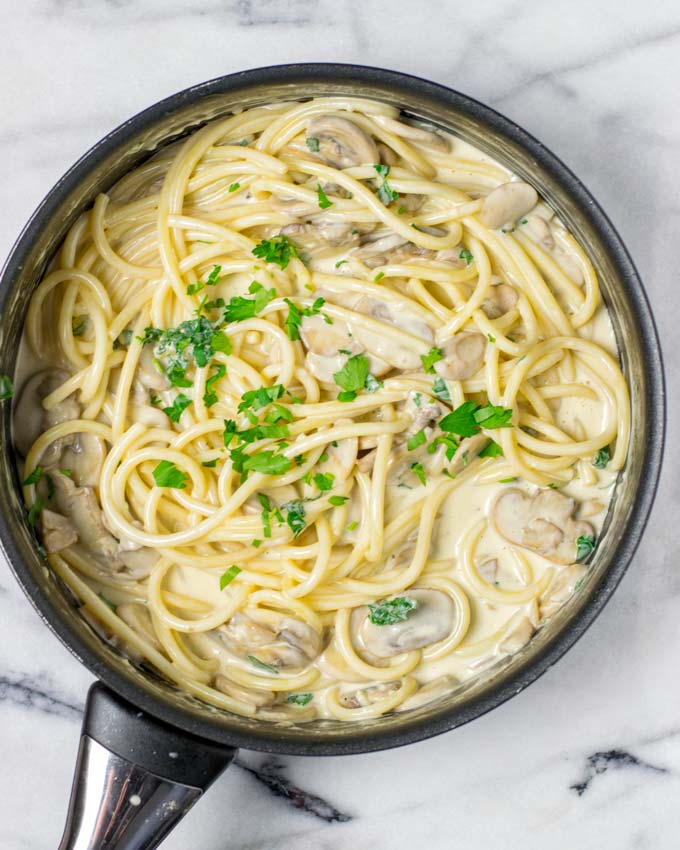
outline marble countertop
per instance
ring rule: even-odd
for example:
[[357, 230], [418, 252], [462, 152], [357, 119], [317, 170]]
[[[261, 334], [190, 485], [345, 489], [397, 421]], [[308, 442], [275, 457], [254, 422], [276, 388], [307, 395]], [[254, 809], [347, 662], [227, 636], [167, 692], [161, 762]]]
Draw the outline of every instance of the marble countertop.
[[[397, 751], [335, 759], [275, 758], [245, 752], [164, 844], [167, 850], [340, 850], [359, 847], [442, 850], [452, 847], [539, 850], [670, 850], [678, 847], [680, 776], [680, 536], [677, 532], [680, 490], [673, 472], [680, 459], [679, 357], [670, 341], [677, 335], [680, 125], [677, 92], [680, 69], [680, 5], [669, 1], [642, 5], [612, 0], [573, 0], [569, 5], [525, 0], [430, 0], [411, 4], [369, 0], [84, 0], [1, 0], [4, 38], [0, 59], [0, 255], [5, 257], [20, 228], [47, 190], [75, 159], [117, 123], [156, 100], [191, 84], [242, 68], [293, 61], [346, 61], [396, 68], [451, 85], [500, 109], [546, 143], [579, 174], [610, 214], [636, 260], [656, 312], [665, 349], [670, 394], [668, 456], [654, 514], [636, 558], [610, 605], [577, 646], [533, 686], [494, 712], [455, 732]], [[42, 625], [4, 565], [0, 565], [0, 850], [46, 850], [58, 845], [71, 782], [84, 694], [92, 678]]]

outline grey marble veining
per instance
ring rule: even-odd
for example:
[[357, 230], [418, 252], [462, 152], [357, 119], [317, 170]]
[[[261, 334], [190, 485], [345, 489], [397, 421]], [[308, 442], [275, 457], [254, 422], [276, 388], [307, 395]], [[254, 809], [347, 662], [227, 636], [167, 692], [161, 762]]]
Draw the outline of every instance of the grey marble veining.
[[[170, 850], [332, 850], [475, 847], [569, 850], [675, 850], [680, 844], [680, 682], [677, 675], [680, 640], [680, 488], [675, 473], [680, 459], [677, 332], [680, 207], [680, 112], [676, 93], [680, 70], [680, 5], [669, 1], [643, 5], [605, 0], [575, 0], [568, 4], [486, 0], [466, 4], [444, 0], [408, 4], [374, 0], [113, 0], [0, 0], [3, 24], [0, 58], [0, 255], [5, 256], [22, 225], [45, 192], [80, 154], [126, 117], [180, 88], [230, 71], [290, 61], [354, 61], [412, 72], [451, 85], [500, 109], [546, 143], [579, 174], [612, 217], [637, 262], [654, 307], [665, 350], [669, 385], [669, 434], [666, 464], [653, 517], [637, 556], [613, 601], [579, 644], [537, 683], [501, 708], [454, 733], [397, 751], [338, 759], [277, 758], [245, 752], [164, 844]], [[58, 845], [71, 781], [84, 694], [91, 678], [45, 628], [0, 563], [0, 850], [40, 850]]]

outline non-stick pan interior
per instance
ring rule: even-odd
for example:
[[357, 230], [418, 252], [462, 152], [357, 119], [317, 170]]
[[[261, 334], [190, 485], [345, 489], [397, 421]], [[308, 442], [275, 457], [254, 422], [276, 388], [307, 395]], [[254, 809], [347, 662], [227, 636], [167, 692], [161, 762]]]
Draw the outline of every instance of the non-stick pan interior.
[[412, 742], [465, 723], [522, 690], [550, 666], [579, 638], [609, 598], [626, 568], [642, 532], [653, 499], [663, 445], [663, 375], [654, 326], [635, 270], [613, 227], [579, 181], [550, 152], [511, 122], [469, 98], [425, 81], [392, 72], [342, 65], [296, 65], [261, 69], [225, 77], [179, 93], [141, 113], [110, 134], [75, 165], [52, 190], [24, 230], [5, 267], [0, 285], [0, 373], [12, 374], [24, 318], [32, 292], [42, 272], [76, 217], [125, 173], [159, 149], [210, 120], [240, 109], [280, 100], [342, 94], [380, 99], [398, 106], [407, 115], [433, 123], [479, 147], [532, 183], [586, 248], [599, 275], [604, 298], [610, 310], [620, 348], [623, 368], [631, 388], [633, 425], [628, 464], [619, 481], [606, 526], [584, 586], [523, 651], [446, 698], [414, 711], [355, 724], [326, 721], [294, 726], [241, 718], [215, 709], [182, 692], [150, 670], [138, 668], [102, 641], [79, 615], [76, 600], [44, 564], [25, 516], [11, 443], [9, 405], [2, 410], [0, 469], [0, 535], [15, 574], [41, 615], [78, 658], [111, 687], [152, 714], [189, 731], [229, 744], [270, 751], [325, 754], [366, 751]]

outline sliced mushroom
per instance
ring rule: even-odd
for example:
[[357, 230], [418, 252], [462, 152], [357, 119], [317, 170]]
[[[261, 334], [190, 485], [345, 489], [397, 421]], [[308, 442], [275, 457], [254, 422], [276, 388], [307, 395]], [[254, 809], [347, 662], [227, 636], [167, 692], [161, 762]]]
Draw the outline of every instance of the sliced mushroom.
[[79, 487], [68, 477], [55, 470], [51, 477], [54, 485], [56, 502], [60, 512], [69, 518], [76, 530], [79, 542], [97, 556], [101, 556], [111, 565], [119, 565], [118, 542], [106, 529], [102, 520], [102, 512], [95, 491], [90, 487]]
[[[433, 329], [419, 317], [397, 303], [386, 302], [364, 295], [355, 305], [355, 310], [389, 326], [399, 328], [422, 340], [430, 346], [434, 340]], [[401, 345], [391, 336], [381, 334], [379, 330], [367, 329], [357, 324], [353, 331], [356, 339], [370, 355], [398, 369], [404, 370], [415, 369], [422, 365], [419, 352]], [[372, 368], [372, 373], [377, 376], [383, 375], [385, 370], [376, 371]]]
[[518, 651], [527, 644], [535, 632], [535, 629], [529, 617], [523, 617], [509, 630], [500, 642], [498, 646], [499, 653], [507, 654], [511, 654]]
[[555, 242], [549, 224], [543, 217], [536, 215], [530, 215], [527, 219], [522, 232], [526, 233], [528, 237], [546, 251], [552, 252], [555, 246]]
[[410, 391], [403, 406], [403, 410], [411, 419], [411, 423], [402, 436], [407, 439], [424, 430], [429, 438], [439, 419], [446, 413], [444, 407], [426, 395], [414, 391]]
[[370, 268], [385, 264], [391, 256], [397, 257], [396, 251], [400, 251], [400, 257], [409, 245], [413, 250], [417, 247], [402, 236], [390, 231], [381, 230], [371, 234], [361, 242], [361, 247], [352, 251], [352, 256], [363, 261]]
[[364, 164], [373, 164], [379, 161], [378, 151], [375, 143], [367, 133], [351, 120], [335, 115], [321, 115], [314, 118], [307, 127], [307, 137], [319, 139], [319, 148], [318, 155], [327, 163], [336, 168], [343, 169]]
[[574, 499], [552, 489], [541, 489], [531, 498], [518, 489], [512, 488], [500, 494], [493, 505], [492, 516], [496, 529], [509, 542], [530, 549], [559, 564], [573, 564], [576, 559], [578, 537], [594, 535], [590, 524], [572, 519], [576, 505]]
[[321, 637], [306, 624], [291, 618], [283, 618], [276, 630], [263, 626], [241, 612], [236, 612], [226, 624], [218, 629], [217, 633], [223, 642], [232, 653], [245, 659], [250, 655], [262, 662], [280, 668], [299, 668], [307, 666], [317, 655], [321, 647]]
[[276, 694], [270, 690], [250, 688], [240, 685], [228, 679], [221, 674], [216, 676], [214, 686], [223, 693], [233, 698], [247, 703], [259, 708], [274, 705]]
[[409, 612], [407, 618], [390, 625], [375, 625], [369, 618], [369, 609], [365, 608], [356, 609], [352, 616], [353, 637], [358, 648], [365, 650], [378, 658], [388, 658], [412, 650], [428, 646], [441, 640], [451, 633], [455, 624], [455, 609], [452, 599], [446, 594], [438, 590], [414, 588], [404, 592], [403, 596], [416, 602], [417, 606]]
[[341, 694], [338, 700], [342, 706], [350, 709], [365, 707], [380, 702], [400, 689], [402, 685], [400, 681], [394, 681], [390, 682], [386, 682], [359, 689]]
[[462, 331], [454, 336], [440, 347], [444, 357], [433, 365], [435, 370], [441, 376], [450, 380], [465, 380], [476, 374], [483, 364], [487, 340], [482, 333]]
[[142, 580], [148, 577], [156, 565], [160, 557], [159, 553], [154, 549], [147, 547], [139, 547], [138, 549], [132, 550], [119, 550], [119, 559], [125, 567], [127, 572], [136, 580]]
[[482, 449], [491, 441], [484, 433], [480, 433], [471, 437], [465, 438], [461, 441], [452, 458], [448, 463], [447, 467], [449, 474], [455, 476], [468, 466], [479, 454]]
[[549, 585], [539, 598], [539, 613], [541, 618], [548, 618], [555, 614], [573, 594], [578, 584], [586, 574], [587, 570], [582, 564], [572, 564], [564, 569], [556, 571]]
[[333, 246], [340, 246], [359, 245], [359, 232], [351, 223], [339, 221], [331, 221], [321, 220], [313, 223], [293, 223], [282, 228], [281, 233], [289, 238], [299, 247], [311, 253]]
[[138, 633], [146, 639], [157, 651], [162, 652], [163, 649], [155, 632], [149, 611], [147, 607], [140, 603], [135, 602], [131, 603], [123, 603], [117, 606], [116, 613], [132, 630]]
[[519, 218], [527, 213], [536, 205], [538, 198], [536, 190], [528, 184], [520, 181], [512, 181], [500, 185], [487, 195], [483, 203], [481, 213], [481, 220], [489, 229], [497, 229], [512, 226]]
[[491, 287], [487, 296], [482, 303], [481, 308], [489, 319], [495, 319], [509, 312], [516, 307], [518, 300], [518, 296], [516, 290], [512, 287], [503, 283]]
[[[14, 438], [17, 449], [25, 458], [36, 439], [46, 430], [61, 423], [78, 419], [81, 412], [81, 404], [71, 395], [47, 411], [43, 407], [42, 400], [68, 380], [68, 374], [59, 370], [45, 370], [37, 373], [30, 378], [22, 390], [14, 411]], [[72, 438], [66, 438], [54, 442], [42, 455], [43, 466], [56, 462], [62, 449]]]
[[77, 542], [78, 536], [75, 528], [67, 517], [48, 509], [43, 509], [40, 516], [41, 524], [41, 534], [44, 547], [48, 553], [58, 552], [68, 547]]
[[442, 675], [420, 687], [417, 691], [398, 706], [395, 710], [399, 712], [418, 708], [428, 704], [439, 698], [450, 694], [459, 684], [459, 680], [455, 677], [451, 675]]
[[76, 435], [72, 444], [66, 447], [61, 456], [60, 463], [62, 467], [70, 470], [73, 481], [79, 486], [94, 487], [98, 485], [101, 471], [106, 454], [104, 441], [100, 438], [93, 434], [85, 432]]

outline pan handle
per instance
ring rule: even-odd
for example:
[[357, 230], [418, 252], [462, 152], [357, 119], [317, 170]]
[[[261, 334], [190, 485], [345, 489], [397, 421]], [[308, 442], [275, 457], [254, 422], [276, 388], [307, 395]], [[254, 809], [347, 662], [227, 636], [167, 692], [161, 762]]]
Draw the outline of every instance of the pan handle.
[[88, 692], [79, 751], [65, 830], [59, 850], [153, 850], [168, 834], [202, 794], [232, 761], [236, 751], [183, 732], [140, 711], [98, 682]]

